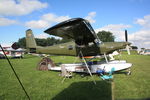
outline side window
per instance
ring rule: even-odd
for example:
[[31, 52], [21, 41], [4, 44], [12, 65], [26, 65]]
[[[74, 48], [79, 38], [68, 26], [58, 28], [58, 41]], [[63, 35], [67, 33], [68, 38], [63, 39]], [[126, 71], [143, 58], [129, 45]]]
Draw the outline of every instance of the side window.
[[68, 48], [68, 50], [73, 50], [73, 46], [71, 45], [69, 45]]

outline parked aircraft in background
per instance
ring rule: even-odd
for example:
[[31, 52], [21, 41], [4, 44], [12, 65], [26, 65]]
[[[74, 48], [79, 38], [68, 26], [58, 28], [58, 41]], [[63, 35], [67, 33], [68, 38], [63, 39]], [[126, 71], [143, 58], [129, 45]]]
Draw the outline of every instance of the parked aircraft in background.
[[139, 53], [142, 55], [150, 55], [150, 49], [145, 49]]

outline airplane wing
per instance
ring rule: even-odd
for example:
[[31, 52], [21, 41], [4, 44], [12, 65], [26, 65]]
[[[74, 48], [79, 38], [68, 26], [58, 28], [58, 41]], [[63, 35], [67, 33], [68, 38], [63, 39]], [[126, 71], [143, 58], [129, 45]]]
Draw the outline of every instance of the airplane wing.
[[94, 42], [97, 37], [95, 32], [88, 21], [84, 19], [80, 18], [72, 18], [74, 19], [70, 19], [66, 21], [60, 23], [44, 31], [44, 32], [49, 34], [51, 35], [58, 36], [63, 38], [74, 39], [76, 44], [81, 45], [85, 45], [89, 43], [90, 42]]

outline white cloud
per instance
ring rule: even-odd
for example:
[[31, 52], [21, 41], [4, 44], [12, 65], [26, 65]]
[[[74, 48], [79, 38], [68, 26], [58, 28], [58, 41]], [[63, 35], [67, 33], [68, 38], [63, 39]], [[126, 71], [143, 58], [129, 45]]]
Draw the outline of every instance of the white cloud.
[[130, 35], [129, 39], [133, 41], [142, 41], [149, 40], [150, 38], [150, 34], [149, 36], [150, 30], [140, 30], [131, 34]]
[[140, 48], [144, 48], [142, 47], [146, 48], [150, 48], [150, 30], [140, 30], [138, 31], [133, 33], [129, 35], [129, 39], [132, 43]]
[[36, 34], [35, 38], [45, 39], [49, 37], [49, 35], [44, 33], [41, 34], [37, 35]]
[[[144, 44], [150, 46], [150, 41], [146, 41], [145, 43], [144, 41]], [[149, 46], [149, 48], [150, 48], [150, 47]]]
[[150, 15], [146, 15], [146, 16], [143, 17], [145, 18], [140, 18], [136, 19], [135, 23], [140, 25], [144, 28], [150, 28]]
[[103, 27], [96, 30], [97, 33], [99, 30], [111, 31], [115, 31], [113, 30], [117, 31], [119, 30], [119, 31], [123, 29], [130, 28], [131, 26], [131, 25], [117, 24], [110, 24], [108, 25]]
[[150, 15], [147, 15], [142, 18], [140, 18], [136, 19], [135, 23], [141, 26], [141, 27], [138, 31], [134, 32], [133, 33], [129, 35], [129, 40], [131, 40], [134, 44], [139, 46], [139, 48], [144, 48], [142, 47], [146, 48], [150, 48]]
[[2, 17], [0, 17], [0, 26], [9, 26], [7, 25], [17, 24], [18, 22], [14, 20], [12, 20]]
[[1, 46], [4, 47], [11, 47], [13, 43], [2, 43]]
[[[51, 13], [46, 13], [48, 14], [45, 14], [42, 16], [41, 17], [39, 20], [35, 20], [29, 21], [25, 23], [25, 26], [29, 28], [45, 28], [51, 26], [53, 24], [57, 23], [70, 19], [70, 17], [68, 15], [64, 16], [59, 16], [55, 14]], [[96, 13], [97, 12], [91, 12], [87, 14], [89, 15], [84, 18], [88, 20], [92, 23], [95, 23], [95, 20], [93, 18], [95, 17]]]
[[45, 14], [42, 16], [42, 20], [48, 21], [50, 23], [58, 23], [64, 21], [68, 19], [70, 19], [70, 17], [68, 16], [58, 16], [52, 13], [47, 13], [49, 14]]
[[91, 23], [95, 23], [96, 22], [93, 18], [96, 16], [96, 12], [91, 12], [87, 14], [89, 15], [84, 18], [86, 19]]
[[115, 37], [116, 40], [119, 41], [125, 41], [125, 29], [133, 27], [131, 25], [117, 24], [111, 24], [97, 29], [95, 29], [95, 32], [98, 33], [100, 31], [104, 31], [102, 30], [107, 31], [108, 31], [112, 32]]
[[44, 14], [43, 17], [42, 15], [40, 20], [33, 20], [25, 23], [25, 26], [31, 28], [45, 28], [51, 26], [52, 24], [64, 21], [68, 19], [70, 19], [70, 17], [68, 16], [58, 16], [52, 13], [47, 13], [49, 14]]
[[49, 23], [46, 21], [42, 20], [34, 21], [35, 20], [27, 22], [26, 21], [25, 26], [27, 26], [29, 28], [44, 28], [49, 26]]
[[46, 8], [48, 6], [47, 3], [43, 3], [37, 0], [0, 0], [0, 15], [3, 16], [9, 16], [11, 15], [16, 16], [28, 14], [36, 10], [38, 10], [42, 8]]

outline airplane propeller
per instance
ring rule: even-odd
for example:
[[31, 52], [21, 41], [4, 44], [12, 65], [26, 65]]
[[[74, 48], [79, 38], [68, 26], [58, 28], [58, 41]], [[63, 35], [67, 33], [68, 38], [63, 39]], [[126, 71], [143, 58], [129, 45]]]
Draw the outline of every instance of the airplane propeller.
[[19, 47], [21, 46], [17, 45], [16, 41], [15, 43], [13, 43], [11, 47], [16, 50], [16, 49], [21, 48]]
[[[125, 40], [128, 44], [128, 37], [127, 30], [125, 30]], [[127, 43], [126, 47], [128, 55], [130, 55], [130, 48], [129, 50], [130, 47]]]
[[128, 42], [128, 37], [127, 30], [125, 30], [125, 41]]

